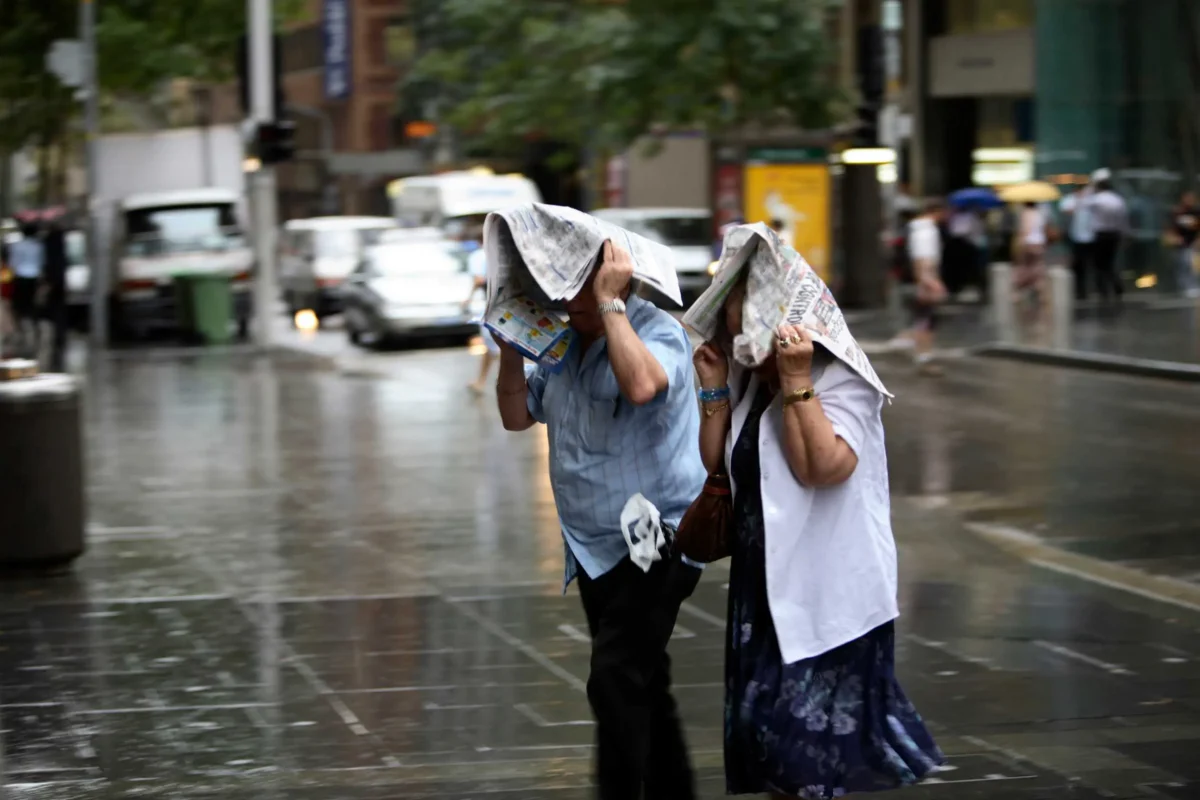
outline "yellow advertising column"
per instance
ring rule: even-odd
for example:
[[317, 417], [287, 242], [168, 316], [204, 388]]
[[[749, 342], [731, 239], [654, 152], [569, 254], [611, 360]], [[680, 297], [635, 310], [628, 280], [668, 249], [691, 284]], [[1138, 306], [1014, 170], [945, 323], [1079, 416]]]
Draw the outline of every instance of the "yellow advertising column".
[[743, 204], [746, 223], [765, 222], [776, 227], [782, 238], [800, 253], [827, 283], [830, 278], [831, 249], [830, 216], [830, 177], [827, 152], [822, 148], [758, 148], [747, 151], [743, 183]]

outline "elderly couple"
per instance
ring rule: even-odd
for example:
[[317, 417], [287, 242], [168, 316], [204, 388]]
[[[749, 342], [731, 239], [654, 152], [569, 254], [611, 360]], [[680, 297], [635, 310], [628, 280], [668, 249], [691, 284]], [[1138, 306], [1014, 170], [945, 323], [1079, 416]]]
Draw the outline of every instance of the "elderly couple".
[[702, 570], [677, 554], [654, 562], [646, 573], [631, 562], [619, 519], [626, 500], [639, 491], [659, 509], [664, 522], [677, 524], [710, 473], [729, 471], [735, 495], [725, 661], [725, 764], [727, 792], [788, 798], [829, 798], [916, 783], [942, 763], [942, 755], [894, 675], [894, 622], [897, 616], [895, 548], [891, 532], [881, 393], [796, 326], [779, 327], [772, 356], [757, 370], [731, 364], [728, 342], [741, 333], [745, 278], [727, 296], [722, 334], [693, 352], [686, 331], [673, 317], [630, 292], [633, 265], [627, 253], [607, 242], [599, 265], [566, 309], [581, 342], [577, 357], [556, 374], [526, 368], [519, 353], [504, 347], [496, 392], [504, 427], [517, 432], [542, 422], [548, 427], [550, 476], [565, 541], [566, 582], [576, 577], [593, 644], [587, 693], [597, 722], [597, 785], [601, 800], [694, 798], [695, 783], [670, 682], [669, 642], [679, 609], [698, 584]]

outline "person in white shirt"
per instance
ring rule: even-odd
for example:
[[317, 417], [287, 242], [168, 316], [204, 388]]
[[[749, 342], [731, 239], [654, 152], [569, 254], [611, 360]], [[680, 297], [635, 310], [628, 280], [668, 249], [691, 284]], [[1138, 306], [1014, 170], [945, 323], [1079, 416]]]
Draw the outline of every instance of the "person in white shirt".
[[934, 199], [926, 202], [923, 214], [908, 224], [908, 250], [916, 290], [912, 306], [912, 325], [909, 334], [914, 343], [915, 360], [921, 373], [928, 375], [940, 374], [938, 367], [932, 361], [937, 307], [946, 299], [947, 291], [941, 276], [941, 268], [943, 248], [939, 225], [944, 214], [944, 206], [940, 200]]
[[1064, 198], [1060, 203], [1060, 210], [1068, 220], [1067, 233], [1071, 249], [1071, 267], [1075, 280], [1075, 296], [1078, 301], [1086, 300], [1094, 252], [1095, 235], [1087, 208], [1087, 202], [1092, 192], [1091, 185], [1083, 187]]
[[1122, 299], [1123, 288], [1116, 264], [1121, 244], [1129, 229], [1128, 207], [1124, 199], [1115, 191], [1111, 182], [1111, 174], [1106, 168], [1094, 172], [1095, 191], [1085, 204], [1095, 234], [1094, 261], [1098, 289], [1102, 300], [1108, 301], [1113, 295], [1118, 302]]
[[698, 348], [693, 359], [706, 401], [700, 431], [700, 454], [709, 473], [728, 471], [734, 496], [726, 662], [725, 765], [728, 794], [772, 793], [773, 797], [833, 798], [848, 793], [914, 784], [941, 765], [944, 758], [894, 675], [894, 619], [898, 616], [896, 551], [891, 526], [882, 410], [883, 395], [858, 373], [813, 342], [804, 328], [784, 324], [778, 329], [774, 353], [756, 371], [733, 366], [723, 344], [742, 332], [745, 278], [727, 295], [723, 334]]
[[1049, 298], [1046, 288], [1045, 252], [1049, 240], [1045, 215], [1036, 202], [1028, 202], [1022, 208], [1018, 221], [1017, 231], [1014, 237], [1013, 248], [1016, 257], [1015, 284], [1018, 292], [1033, 291], [1043, 309], [1048, 308]]

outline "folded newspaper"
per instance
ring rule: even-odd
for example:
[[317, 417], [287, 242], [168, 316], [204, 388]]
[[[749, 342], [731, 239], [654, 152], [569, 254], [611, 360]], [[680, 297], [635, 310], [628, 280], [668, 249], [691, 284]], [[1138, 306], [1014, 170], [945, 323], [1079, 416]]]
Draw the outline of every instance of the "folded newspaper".
[[604, 242], [609, 239], [629, 253], [634, 264], [634, 276], [677, 304], [682, 304], [671, 248], [571, 208], [544, 204], [528, 204], [488, 214], [485, 222], [484, 237], [488, 263], [487, 285], [489, 314], [497, 306], [518, 297], [527, 297], [544, 307], [559, 306], [579, 293], [599, 259]]
[[875, 372], [867, 357], [848, 330], [844, 317], [828, 287], [800, 254], [781, 240], [764, 222], [734, 227], [724, 239], [722, 254], [713, 282], [683, 317], [683, 323], [707, 341], [715, 337], [723, 314], [725, 300], [744, 272], [748, 270], [743, 316], [743, 331], [733, 342], [733, 358], [747, 368], [761, 365], [772, 352], [776, 328], [784, 323], [803, 326], [812, 337], [884, 395], [892, 397]]

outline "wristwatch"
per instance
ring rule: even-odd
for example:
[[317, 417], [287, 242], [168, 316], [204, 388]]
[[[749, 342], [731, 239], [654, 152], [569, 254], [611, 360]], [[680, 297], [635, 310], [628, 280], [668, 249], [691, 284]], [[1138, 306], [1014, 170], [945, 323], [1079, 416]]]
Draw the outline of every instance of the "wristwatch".
[[784, 396], [783, 405], [786, 407], [798, 402], [806, 402], [812, 400], [817, 394], [813, 386], [807, 386], [793, 391]]
[[626, 312], [626, 303], [621, 299], [617, 298], [609, 301], [602, 302], [598, 304], [598, 311], [603, 315], [612, 313], [623, 314]]

